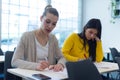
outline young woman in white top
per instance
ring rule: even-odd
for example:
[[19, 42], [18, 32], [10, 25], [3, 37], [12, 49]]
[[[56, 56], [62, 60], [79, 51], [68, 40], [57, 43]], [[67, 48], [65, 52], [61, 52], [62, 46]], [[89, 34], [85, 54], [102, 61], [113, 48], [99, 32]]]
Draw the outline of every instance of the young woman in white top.
[[51, 35], [51, 32], [56, 26], [59, 16], [58, 11], [54, 8], [53, 8], [49, 5], [50, 6], [46, 6], [45, 11], [44, 11], [42, 16], [40, 17], [41, 25], [39, 29], [33, 31], [25, 32], [22, 36], [18, 45], [17, 46], [13, 56], [12, 61], [11, 63], [13, 67], [17, 67], [21, 68], [37, 70], [43, 70], [47, 68], [49, 69], [53, 69], [55, 71], [59, 71], [63, 70], [63, 69], [65, 65], [64, 62], [65, 64], [65, 60], [62, 55], [62, 54], [58, 45], [58, 42], [56, 38], [52, 33]]

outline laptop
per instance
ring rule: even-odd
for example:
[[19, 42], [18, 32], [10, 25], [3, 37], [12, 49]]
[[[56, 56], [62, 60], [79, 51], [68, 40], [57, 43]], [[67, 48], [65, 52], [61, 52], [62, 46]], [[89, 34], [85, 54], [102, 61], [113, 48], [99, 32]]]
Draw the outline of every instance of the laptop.
[[67, 62], [66, 65], [68, 76], [69, 79], [67, 80], [103, 80], [98, 70], [94, 64], [90, 59], [85, 59], [87, 60], [83, 60], [76, 62]]

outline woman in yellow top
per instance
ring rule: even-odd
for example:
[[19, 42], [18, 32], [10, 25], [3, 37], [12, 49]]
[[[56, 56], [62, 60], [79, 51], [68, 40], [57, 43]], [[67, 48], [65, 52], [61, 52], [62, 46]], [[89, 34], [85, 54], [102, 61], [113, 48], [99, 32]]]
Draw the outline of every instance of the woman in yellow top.
[[101, 35], [102, 28], [100, 20], [98, 19], [92, 18], [94, 19], [89, 20], [87, 24], [84, 27], [83, 31], [80, 33], [73, 33], [65, 40], [62, 48], [62, 52], [67, 61], [72, 61], [72, 62], [81, 60], [89, 58], [91, 58], [92, 61], [101, 62], [103, 59], [103, 52], [102, 48]]

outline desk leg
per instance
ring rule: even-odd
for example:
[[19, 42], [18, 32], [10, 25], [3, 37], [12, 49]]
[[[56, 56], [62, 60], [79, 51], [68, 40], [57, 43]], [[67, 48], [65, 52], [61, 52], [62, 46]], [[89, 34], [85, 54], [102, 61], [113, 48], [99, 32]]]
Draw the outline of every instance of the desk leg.
[[109, 62], [110, 58], [110, 53], [107, 53], [107, 59]]
[[[107, 53], [107, 61], [110, 61], [110, 53]], [[109, 73], [107, 73], [107, 78], [109, 78]]]
[[107, 78], [111, 78], [109, 76], [109, 73], [107, 73]]

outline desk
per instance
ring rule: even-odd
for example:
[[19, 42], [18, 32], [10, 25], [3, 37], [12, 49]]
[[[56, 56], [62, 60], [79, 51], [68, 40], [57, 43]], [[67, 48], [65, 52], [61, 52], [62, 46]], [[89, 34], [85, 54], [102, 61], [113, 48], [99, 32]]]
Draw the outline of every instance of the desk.
[[4, 55], [0, 55], [0, 62], [4, 62], [5, 55], [4, 57]]
[[[36, 74], [40, 73], [48, 76], [52, 78], [52, 80], [59, 80], [63, 79], [68, 78], [66, 69], [65, 68], [63, 72], [54, 72], [50, 70], [38, 71], [24, 69], [16, 68], [12, 69], [9, 69], [7, 70], [8, 72], [21, 77], [23, 78], [27, 78], [36, 79], [32, 77], [32, 74]], [[104, 73], [105, 73], [118, 70], [119, 68], [117, 64], [117, 63], [106, 62], [102, 62], [100, 63], [95, 63], [95, 64], [98, 69], [98, 70], [101, 74]]]
[[96, 66], [98, 70], [101, 74], [110, 72], [119, 70], [118, 64], [117, 63], [109, 62], [102, 62], [98, 63], [94, 63]]
[[65, 68], [63, 72], [55, 72], [48, 70], [40, 71], [30, 70], [17, 68], [12, 68], [14, 69], [8, 69], [7, 71], [12, 74], [19, 76], [26, 79], [29, 78], [35, 79], [36, 78], [32, 77], [32, 74], [39, 74], [40, 73], [51, 77], [52, 79], [53, 80], [58, 80], [67, 78], [67, 75], [66, 70]]

